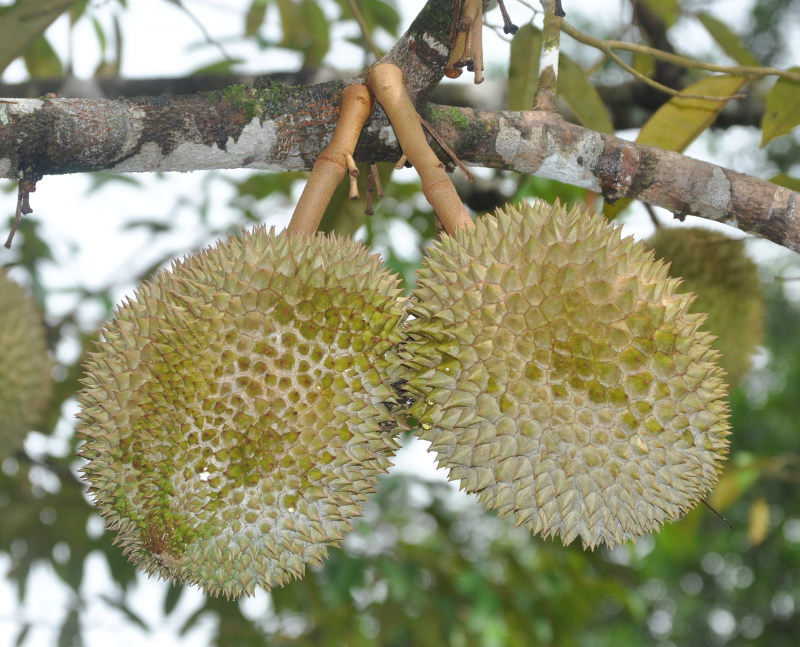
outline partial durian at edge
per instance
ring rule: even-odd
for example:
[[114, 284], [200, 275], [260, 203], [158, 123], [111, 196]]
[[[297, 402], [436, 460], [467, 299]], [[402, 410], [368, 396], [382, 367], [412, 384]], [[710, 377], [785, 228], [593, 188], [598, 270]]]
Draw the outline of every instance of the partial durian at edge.
[[89, 493], [129, 558], [149, 574], [199, 586], [209, 593], [233, 598], [283, 584], [324, 559], [328, 548], [342, 540], [395, 450], [394, 419], [383, 403], [394, 400], [394, 392], [384, 379], [387, 351], [398, 343], [405, 304], [397, 280], [362, 244], [334, 235], [299, 236], [260, 228], [188, 257], [141, 285], [102, 331], [103, 339], [87, 361], [78, 431]]
[[5, 270], [0, 268], [0, 346], [4, 356], [0, 364], [0, 459], [20, 446], [26, 433], [42, 421], [52, 394], [52, 373], [53, 363], [48, 353], [45, 330], [40, 312], [30, 296], [17, 284], [9, 279]]
[[695, 296], [678, 292], [679, 279], [669, 278], [666, 266], [632, 238], [622, 238], [619, 229], [587, 211], [538, 201], [480, 218], [473, 229], [463, 228], [431, 246], [412, 296], [408, 340], [401, 352], [407, 389], [417, 399], [408, 412], [419, 422], [419, 436], [430, 442], [439, 462], [467, 492], [476, 493], [483, 504], [543, 537], [560, 536], [565, 545], [580, 537], [584, 547], [609, 546], [652, 532], [664, 522], [679, 518], [712, 490], [727, 451], [728, 415], [724, 377], [710, 334], [699, 329], [705, 316], [688, 312]]
[[764, 297], [757, 267], [746, 253], [743, 241], [733, 239], [721, 232], [697, 227], [662, 227], [644, 243], [647, 247], [654, 250], [656, 257], [668, 263], [670, 276], [683, 279], [681, 290], [694, 292], [697, 297], [689, 312], [703, 312], [708, 315], [703, 327], [718, 337], [711, 344], [721, 353], [720, 364], [725, 371], [730, 385], [739, 384], [751, 367], [753, 353], [763, 339], [764, 317]]

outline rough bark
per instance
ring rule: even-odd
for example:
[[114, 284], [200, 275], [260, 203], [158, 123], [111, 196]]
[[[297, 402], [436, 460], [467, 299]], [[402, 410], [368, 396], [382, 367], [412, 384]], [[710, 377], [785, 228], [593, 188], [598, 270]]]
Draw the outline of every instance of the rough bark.
[[[202, 169], [249, 168], [279, 171], [310, 169], [321, 150], [328, 144], [336, 122], [341, 92], [347, 82], [337, 81], [305, 87], [289, 86], [263, 79], [251, 86], [235, 85], [222, 90], [172, 97], [109, 100], [69, 99], [0, 99], [0, 177], [37, 180], [46, 175], [103, 170], [122, 172], [183, 171]], [[404, 69], [406, 83], [419, 107], [461, 158], [476, 166], [508, 169], [555, 179], [601, 192], [611, 201], [628, 196], [682, 215], [691, 214], [725, 222], [800, 252], [800, 195], [771, 183], [678, 154], [644, 146], [576, 126], [547, 111], [490, 112], [436, 105], [422, 106], [423, 99], [442, 77], [450, 41], [454, 0], [431, 0], [387, 58]], [[377, 110], [362, 133], [355, 156], [357, 161], [396, 161], [401, 152], [383, 111]]]

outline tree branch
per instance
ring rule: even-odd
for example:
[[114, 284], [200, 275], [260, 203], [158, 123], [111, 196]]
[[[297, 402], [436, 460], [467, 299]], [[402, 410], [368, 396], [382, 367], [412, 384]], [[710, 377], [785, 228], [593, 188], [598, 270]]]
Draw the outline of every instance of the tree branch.
[[[140, 172], [235, 168], [251, 168], [278, 171], [310, 169], [334, 131], [343, 84], [336, 82], [307, 87], [295, 87], [269, 83], [259, 88], [235, 86], [224, 91], [170, 98], [129, 100], [23, 99], [0, 102], [0, 177], [18, 179], [21, 172], [27, 177], [101, 170]], [[680, 216], [690, 214], [724, 222], [800, 253], [800, 194], [764, 181], [676, 153], [652, 148], [582, 128], [544, 111], [495, 112], [431, 105], [423, 114], [462, 160], [477, 166], [507, 169], [558, 180], [603, 193], [610, 201], [625, 196], [667, 209]], [[360, 138], [354, 158], [361, 162], [394, 161], [401, 155], [393, 132], [382, 111], [376, 111]]]

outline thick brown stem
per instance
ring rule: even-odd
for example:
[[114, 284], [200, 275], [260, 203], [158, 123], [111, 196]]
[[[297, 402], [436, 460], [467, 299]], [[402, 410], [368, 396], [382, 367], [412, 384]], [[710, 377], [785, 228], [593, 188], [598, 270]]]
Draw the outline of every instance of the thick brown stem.
[[340, 109], [339, 118], [330, 143], [320, 154], [314, 164], [309, 178], [299, 200], [287, 229], [296, 233], [314, 233], [318, 228], [327, 206], [335, 190], [345, 175], [349, 171], [354, 182], [354, 164], [352, 155], [363, 127], [372, 112], [374, 104], [373, 98], [369, 90], [365, 85], [359, 83], [349, 85], [343, 90]]
[[416, 169], [421, 179], [423, 193], [436, 212], [446, 232], [452, 234], [461, 226], [472, 226], [472, 220], [464, 207], [446, 170], [427, 142], [416, 110], [405, 89], [401, 70], [393, 64], [379, 64], [371, 68], [366, 82], [385, 111], [391, 123], [404, 154]]

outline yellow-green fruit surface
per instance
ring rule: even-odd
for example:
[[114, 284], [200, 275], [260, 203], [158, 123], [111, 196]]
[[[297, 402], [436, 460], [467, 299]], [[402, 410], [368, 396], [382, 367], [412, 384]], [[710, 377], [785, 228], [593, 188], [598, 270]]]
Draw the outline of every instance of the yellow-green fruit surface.
[[277, 235], [261, 228], [191, 256], [138, 288], [136, 296], [119, 308], [86, 366], [85, 389], [80, 393], [82, 456], [89, 461], [83, 470], [93, 498], [130, 558], [147, 572], [203, 587], [207, 592], [231, 597], [284, 583], [325, 558], [327, 547], [340, 541], [395, 450], [392, 419], [382, 402], [393, 400], [393, 390], [384, 382], [385, 352], [397, 342], [404, 306], [396, 280], [363, 245], [340, 237]]
[[20, 446], [25, 434], [42, 421], [52, 392], [52, 381], [51, 377], [52, 363], [48, 355], [44, 328], [41, 315], [33, 301], [19, 285], [8, 279], [5, 270], [0, 269], [0, 346], [2, 353], [0, 364], [0, 458], [11, 453]]
[[720, 364], [727, 374], [727, 382], [738, 385], [750, 369], [753, 353], [763, 338], [764, 300], [757, 267], [746, 255], [743, 241], [732, 239], [722, 233], [700, 228], [662, 228], [644, 244], [655, 251], [656, 257], [670, 263], [669, 274], [684, 281], [679, 289], [696, 293], [697, 299], [689, 311], [707, 313], [708, 317], [703, 327], [717, 336], [711, 345], [721, 352]]
[[546, 537], [559, 535], [565, 544], [579, 537], [585, 547], [613, 545], [650, 532], [666, 521], [677, 519], [707, 494], [717, 480], [719, 464], [726, 454], [728, 426], [725, 386], [708, 333], [698, 331], [703, 316], [687, 313], [693, 296], [674, 292], [678, 283], [645, 248], [593, 214], [538, 202], [480, 218], [473, 229], [464, 229], [432, 246], [419, 275], [405, 349], [407, 388], [419, 398], [409, 411], [420, 423], [420, 436], [431, 442], [439, 462], [464, 489], [477, 494], [485, 506]]

